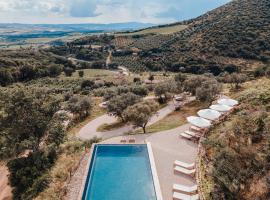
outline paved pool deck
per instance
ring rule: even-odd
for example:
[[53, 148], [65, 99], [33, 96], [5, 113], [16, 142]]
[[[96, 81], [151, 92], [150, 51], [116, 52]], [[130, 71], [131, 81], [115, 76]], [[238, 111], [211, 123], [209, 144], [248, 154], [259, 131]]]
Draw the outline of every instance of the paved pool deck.
[[198, 145], [191, 141], [179, 137], [179, 133], [189, 129], [190, 125], [186, 124], [177, 128], [152, 134], [145, 135], [125, 136], [116, 137], [105, 141], [102, 143], [115, 144], [119, 143], [121, 139], [135, 138], [137, 143], [141, 143], [150, 142], [152, 146], [156, 167], [161, 189], [163, 200], [171, 200], [173, 192], [172, 188], [174, 183], [189, 186], [196, 184], [195, 179], [189, 176], [177, 173], [175, 173], [173, 168], [173, 164], [175, 160], [179, 160], [184, 162], [191, 163], [195, 162], [197, 154]]

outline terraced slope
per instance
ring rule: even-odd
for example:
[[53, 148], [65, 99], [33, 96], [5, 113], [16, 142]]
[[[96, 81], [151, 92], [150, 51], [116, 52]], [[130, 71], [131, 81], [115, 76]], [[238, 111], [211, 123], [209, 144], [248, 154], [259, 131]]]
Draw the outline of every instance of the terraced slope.
[[266, 61], [270, 59], [270, 1], [266, 0], [237, 0], [210, 12], [194, 20], [189, 26], [189, 28], [180, 33], [180, 35], [175, 37], [174, 40], [167, 44], [170, 50], [175, 50], [179, 53], [192, 52], [202, 57], [203, 55], [208, 56], [212, 56], [216, 55], [220, 56], [236, 58], [252, 59], [257, 60]]
[[198, 73], [207, 71], [214, 67], [218, 68], [222, 70], [229, 65], [233, 65], [242, 69], [249, 70], [263, 62], [270, 62], [270, 0], [234, 0], [234, 1], [194, 19], [177, 24], [186, 26], [186, 28], [174, 33], [163, 35], [157, 33], [153, 34], [125, 36], [134, 40], [125, 47], [137, 47], [143, 51], [139, 56], [146, 66], [149, 62], [153, 65], [147, 68], [166, 68], [172, 71], [177, 71], [181, 70], [189, 72], [197, 71]]

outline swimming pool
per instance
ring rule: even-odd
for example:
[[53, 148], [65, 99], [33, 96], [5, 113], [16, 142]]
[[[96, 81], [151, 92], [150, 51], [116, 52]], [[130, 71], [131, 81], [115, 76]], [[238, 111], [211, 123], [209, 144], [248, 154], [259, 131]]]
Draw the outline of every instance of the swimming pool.
[[161, 198], [157, 198], [154, 181], [152, 173], [153, 169], [150, 163], [150, 159], [148, 149], [148, 145], [102, 145], [95, 145], [88, 173], [82, 198], [84, 200], [158, 200]]

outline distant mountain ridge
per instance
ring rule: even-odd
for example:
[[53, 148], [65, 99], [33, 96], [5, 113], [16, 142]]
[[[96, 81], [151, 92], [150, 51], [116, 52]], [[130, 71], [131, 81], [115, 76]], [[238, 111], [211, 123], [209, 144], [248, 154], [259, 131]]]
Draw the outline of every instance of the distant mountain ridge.
[[55, 40], [61, 43], [77, 38], [84, 35], [116, 32], [123, 31], [131, 31], [148, 27], [153, 26], [153, 24], [148, 23], [130, 22], [125, 23], [121, 23], [99, 24], [45, 24], [23, 24], [13, 23], [15, 24], [4, 23], [0, 24], [0, 47], [7, 48], [15, 46], [30, 45], [39, 45], [50, 44], [52, 41], [55, 45]]

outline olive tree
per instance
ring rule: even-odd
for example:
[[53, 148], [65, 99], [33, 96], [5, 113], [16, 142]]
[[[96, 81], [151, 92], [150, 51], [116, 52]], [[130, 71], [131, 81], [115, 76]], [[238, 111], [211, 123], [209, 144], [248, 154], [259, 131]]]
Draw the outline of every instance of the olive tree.
[[233, 74], [229, 74], [226, 78], [228, 83], [232, 84], [235, 89], [239, 89], [242, 83], [243, 83], [247, 80], [247, 76], [245, 74], [235, 73], [231, 73]]
[[183, 82], [184, 90], [191, 93], [193, 95], [197, 94], [196, 93], [196, 89], [201, 86], [201, 84], [207, 80], [208, 78], [209, 77], [198, 75], [196, 76], [192, 76], [188, 78]]
[[212, 101], [215, 97], [221, 90], [222, 87], [220, 83], [215, 79], [210, 79], [202, 83], [201, 86], [196, 88], [196, 98], [201, 101], [208, 101], [208, 102]]
[[89, 97], [75, 96], [73, 97], [71, 97], [68, 102], [68, 109], [74, 114], [78, 115], [80, 119], [82, 119], [88, 116], [91, 109], [92, 109], [92, 105], [91, 100]]
[[146, 133], [146, 127], [153, 114], [154, 114], [157, 112], [158, 108], [158, 104], [154, 101], [143, 101], [145, 102], [140, 102], [134, 105], [129, 107], [124, 111], [123, 115], [127, 121], [133, 124], [135, 128], [136, 127], [140, 127], [142, 128], [144, 133]]
[[175, 92], [177, 88], [175, 81], [165, 81], [167, 82], [162, 82], [156, 85], [155, 89], [154, 87], [154, 92], [157, 97], [158, 97], [160, 102], [162, 103], [167, 101], [169, 97], [169, 94]]
[[129, 92], [130, 93], [125, 93], [114, 97], [108, 101], [107, 108], [109, 114], [120, 118], [123, 121], [125, 121], [125, 119], [123, 115], [124, 110], [129, 106], [130, 106], [140, 101], [140, 96], [134, 94]]

